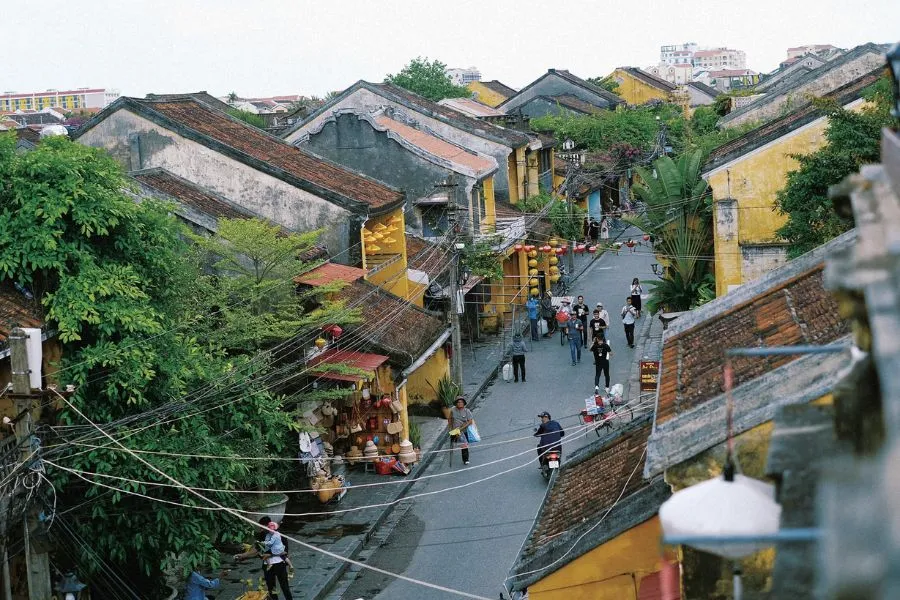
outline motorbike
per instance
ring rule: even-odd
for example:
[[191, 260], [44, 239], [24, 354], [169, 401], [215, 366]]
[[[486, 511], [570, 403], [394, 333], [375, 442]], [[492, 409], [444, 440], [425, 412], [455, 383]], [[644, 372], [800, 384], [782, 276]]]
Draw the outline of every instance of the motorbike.
[[561, 460], [561, 448], [552, 448], [541, 455], [540, 460], [541, 474], [545, 479], [549, 480], [553, 471], [559, 469]]

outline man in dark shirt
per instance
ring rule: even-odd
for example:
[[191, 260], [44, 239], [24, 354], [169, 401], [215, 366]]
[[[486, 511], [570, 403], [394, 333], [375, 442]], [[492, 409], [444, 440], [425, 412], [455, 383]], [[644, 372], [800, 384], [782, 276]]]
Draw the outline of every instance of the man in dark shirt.
[[605, 330], [608, 324], [600, 317], [600, 308], [593, 310], [593, 317], [589, 323], [588, 327], [592, 339], [595, 339], [599, 337], [605, 337]]
[[588, 332], [587, 332], [589, 308], [587, 306], [584, 302], [584, 297], [580, 294], [577, 298], [577, 303], [572, 307], [572, 311], [580, 321], [582, 325], [581, 331], [582, 343], [583, 347], [587, 349]]
[[550, 414], [546, 411], [537, 416], [541, 417], [542, 423], [535, 431], [534, 436], [541, 438], [537, 450], [539, 458], [546, 452], [553, 451], [557, 451], [561, 453], [561, 440], [565, 433], [560, 424], [552, 419]]
[[595, 337], [592, 343], [591, 350], [594, 356], [595, 368], [595, 378], [594, 382], [595, 388], [598, 387], [601, 374], [605, 374], [605, 388], [608, 392], [610, 385], [610, 380], [609, 361], [612, 351], [610, 346], [603, 336]]

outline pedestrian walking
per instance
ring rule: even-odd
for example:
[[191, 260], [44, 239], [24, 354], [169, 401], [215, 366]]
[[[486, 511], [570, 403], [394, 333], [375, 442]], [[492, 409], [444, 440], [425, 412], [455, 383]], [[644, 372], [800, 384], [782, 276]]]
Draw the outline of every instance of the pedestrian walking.
[[585, 216], [582, 227], [582, 232], [583, 234], [582, 239], [587, 243], [590, 239], [590, 222], [589, 217]]
[[585, 304], [583, 295], [578, 295], [576, 304], [571, 308], [577, 317], [581, 322], [581, 335], [584, 349], [588, 347], [587, 341], [588, 339], [588, 319], [589, 307]]
[[600, 308], [596, 308], [593, 312], [593, 317], [590, 321], [588, 326], [592, 340], [601, 337], [605, 337], [605, 333], [608, 323], [600, 317], [601, 313]]
[[608, 392], [610, 385], [610, 370], [609, 361], [612, 355], [612, 351], [611, 347], [605, 338], [601, 336], [593, 339], [591, 350], [594, 356], [595, 371], [594, 384], [594, 388], [598, 387], [601, 374], [605, 376], [605, 388]]
[[581, 359], [582, 345], [581, 322], [575, 314], [571, 312], [569, 319], [566, 324], [566, 333], [568, 337], [572, 363], [574, 367]]
[[637, 318], [640, 318], [642, 304], [641, 303], [641, 295], [643, 291], [639, 280], [636, 276], [631, 283], [631, 302], [636, 311]]
[[549, 290], [544, 293], [540, 303], [541, 311], [541, 315], [545, 320], [547, 324], [547, 332], [544, 337], [552, 335], [556, 328], [555, 318], [556, 310], [552, 303], [552, 294]]
[[527, 301], [525, 306], [527, 311], [530, 324], [531, 341], [539, 341], [539, 335], [540, 335], [538, 322], [540, 303], [536, 295], [532, 295]]
[[591, 244], [596, 244], [599, 237], [600, 226], [598, 222], [592, 217], [589, 224], [589, 236]]
[[608, 311], [606, 311], [601, 301], [596, 304], [596, 307], [600, 312], [599, 318], [605, 322], [604, 329], [604, 337], [606, 337], [606, 328], [611, 324], [611, 320]]
[[514, 382], [519, 382], [519, 372], [521, 368], [522, 383], [526, 382], [525, 355], [527, 348], [521, 335], [517, 333], [513, 336], [512, 349], [512, 362], [514, 374]]
[[627, 342], [630, 348], [634, 348], [634, 329], [637, 313], [636, 309], [632, 305], [632, 300], [630, 296], [626, 298], [626, 303], [621, 312], [622, 320], [624, 326]]
[[448, 421], [449, 430], [452, 432], [457, 431], [458, 433], [451, 435], [451, 440], [454, 444], [461, 440], [463, 441], [460, 445], [463, 462], [465, 465], [469, 465], [469, 458], [468, 439], [466, 435], [466, 430], [470, 425], [474, 423], [474, 416], [470, 409], [466, 409], [467, 401], [461, 396], [456, 398], [455, 405], [451, 410], [451, 415]]
[[600, 236], [601, 240], [609, 240], [609, 222], [608, 217], [604, 215], [601, 219], [600, 226]]

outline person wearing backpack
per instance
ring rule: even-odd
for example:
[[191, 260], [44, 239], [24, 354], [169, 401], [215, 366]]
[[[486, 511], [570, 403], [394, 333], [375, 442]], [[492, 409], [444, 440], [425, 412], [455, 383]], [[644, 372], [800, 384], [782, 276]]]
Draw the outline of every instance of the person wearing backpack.
[[609, 360], [612, 354], [611, 347], [603, 335], [595, 338], [592, 343], [591, 350], [594, 356], [595, 371], [594, 386], [598, 387], [601, 374], [605, 376], [605, 388], [608, 392], [610, 385], [610, 379]]
[[621, 312], [621, 315], [627, 340], [629, 347], [634, 348], [634, 329], [637, 316], [637, 311], [632, 304], [631, 296], [626, 297], [626, 303]]

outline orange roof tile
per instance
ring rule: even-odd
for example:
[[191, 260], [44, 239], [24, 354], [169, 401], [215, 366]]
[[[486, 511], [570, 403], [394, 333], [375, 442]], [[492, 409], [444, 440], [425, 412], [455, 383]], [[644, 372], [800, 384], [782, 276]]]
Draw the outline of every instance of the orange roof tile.
[[[389, 356], [336, 349], [330, 349], [307, 362], [310, 368], [320, 365], [341, 365], [366, 371], [373, 372], [388, 360]], [[364, 376], [349, 374], [323, 372], [319, 371], [318, 376], [328, 379], [357, 382], [366, 378]]]
[[375, 116], [375, 120], [378, 125], [395, 133], [408, 142], [437, 157], [442, 158], [463, 167], [474, 170], [480, 176], [484, 175], [497, 168], [496, 162], [489, 158], [474, 154], [460, 147], [383, 115]]
[[326, 285], [338, 281], [342, 281], [346, 283], [351, 283], [365, 276], [367, 271], [364, 269], [333, 263], [326, 263], [294, 279], [294, 283], [316, 287]]

